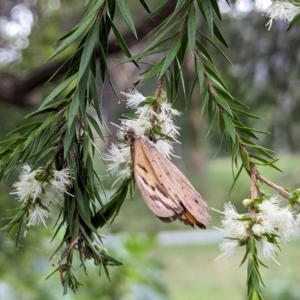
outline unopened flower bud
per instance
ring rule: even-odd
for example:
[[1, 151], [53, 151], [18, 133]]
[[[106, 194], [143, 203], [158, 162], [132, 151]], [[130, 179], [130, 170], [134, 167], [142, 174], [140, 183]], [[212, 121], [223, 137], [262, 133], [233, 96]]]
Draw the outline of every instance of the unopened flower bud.
[[248, 207], [252, 205], [253, 204], [253, 200], [251, 199], [244, 199], [242, 202], [245, 207]]
[[253, 234], [260, 237], [264, 232], [264, 231], [263, 227], [259, 224], [255, 224], [252, 226], [252, 230]]
[[108, 251], [107, 248], [103, 248], [100, 252], [104, 254], [107, 254]]

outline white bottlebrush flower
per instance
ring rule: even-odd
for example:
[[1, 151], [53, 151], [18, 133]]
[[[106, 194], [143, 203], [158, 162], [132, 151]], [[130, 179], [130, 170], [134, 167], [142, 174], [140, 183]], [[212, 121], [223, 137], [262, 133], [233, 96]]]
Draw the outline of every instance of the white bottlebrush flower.
[[158, 99], [153, 98], [148, 103], [142, 103], [148, 99], [134, 89], [131, 93], [121, 93], [127, 97], [127, 107], [135, 108], [135, 116], [130, 119], [122, 119], [120, 126], [116, 125], [119, 129], [117, 133], [117, 137], [120, 142], [124, 144], [112, 144], [108, 150], [108, 153], [103, 155], [103, 159], [108, 162], [108, 171], [117, 174], [121, 178], [129, 178], [132, 174], [132, 162], [129, 142], [124, 139], [129, 128], [132, 128], [137, 136], [143, 136], [151, 140], [157, 140], [153, 144], [160, 153], [170, 158], [173, 148], [171, 142], [164, 136], [168, 136], [176, 141], [175, 138], [179, 133], [179, 127], [175, 126], [173, 121], [172, 116], [181, 114], [180, 112], [172, 108], [171, 104], [164, 101], [166, 98], [165, 96]]
[[300, 212], [296, 217], [296, 222], [299, 228], [300, 226]]
[[36, 199], [41, 196], [42, 192], [43, 192], [42, 187], [42, 182], [37, 180], [35, 178], [38, 173], [38, 170], [31, 172], [30, 173], [31, 169], [28, 165], [24, 165], [22, 169], [21, 173], [19, 177], [19, 181], [14, 183], [13, 185], [14, 189], [12, 193], [10, 194], [15, 194], [19, 197], [19, 201], [23, 201], [27, 199], [31, 199], [34, 203]]
[[172, 145], [168, 141], [160, 139], [154, 144], [157, 150], [162, 154], [166, 156], [170, 159], [170, 155], [171, 155], [173, 149]]
[[130, 147], [126, 146], [127, 147], [122, 147], [122, 144], [116, 145], [113, 142], [108, 150], [108, 153], [103, 154], [103, 158], [104, 160], [109, 162], [108, 166], [107, 166], [109, 171], [113, 173], [117, 172], [121, 164], [127, 163], [131, 161], [130, 151]]
[[216, 259], [223, 257], [230, 258], [231, 258], [235, 255], [237, 247], [240, 246], [239, 241], [235, 240], [231, 240], [233, 241], [224, 242], [219, 244], [219, 248], [223, 254]]
[[287, 208], [281, 208], [278, 201], [276, 197], [273, 197], [269, 200], [265, 200], [260, 204], [258, 206], [260, 213], [258, 214], [262, 221], [261, 225], [265, 225], [266, 229], [265, 232], [268, 233], [277, 234], [282, 241], [286, 241], [290, 240], [290, 237], [298, 232], [299, 227], [296, 221], [292, 212]]
[[39, 205], [37, 203], [29, 212], [29, 216], [27, 220], [27, 227], [33, 226], [37, 226], [41, 224], [42, 224], [46, 227], [45, 219], [46, 219], [52, 215], [46, 210], [44, 209]]
[[150, 119], [146, 119], [138, 118], [140, 119], [132, 120], [122, 119], [121, 122], [121, 126], [117, 133], [117, 136], [119, 140], [124, 140], [124, 135], [128, 129], [129, 128], [135, 129], [134, 130], [137, 135], [143, 135], [152, 125], [149, 120]]
[[163, 115], [163, 116], [171, 118], [172, 116], [176, 116], [177, 114], [177, 116], [182, 115], [180, 114], [182, 113], [177, 110], [172, 108], [172, 107], [171, 103], [165, 102], [163, 102], [160, 106], [161, 115]]
[[132, 175], [132, 171], [133, 173], [131, 165], [127, 165], [123, 170], [120, 170], [117, 172], [118, 176], [122, 177], [120, 178], [124, 178], [126, 179], [131, 177]]
[[261, 258], [268, 259], [274, 259], [274, 257], [278, 254], [279, 250], [278, 246], [276, 244], [268, 242], [266, 237], [262, 237], [257, 243], [258, 247], [258, 253]]
[[254, 224], [251, 229], [252, 229], [253, 234], [259, 237], [266, 232], [265, 231], [265, 230], [263, 226], [259, 224]]
[[36, 173], [32, 172], [33, 173], [29, 172], [31, 171], [31, 167], [27, 164], [26, 164], [22, 166], [22, 168], [19, 179], [22, 180], [20, 179], [25, 179], [27, 175], [32, 174], [30, 175], [34, 175]]
[[294, 5], [290, 2], [285, 0], [273, 0], [271, 4], [263, 15], [264, 15], [270, 18], [269, 22], [265, 25], [268, 26], [268, 30], [270, 30], [273, 22], [273, 20], [283, 20], [288, 21], [290, 22], [296, 15], [300, 13], [300, 9]]
[[66, 169], [58, 170], [60, 171], [56, 170], [53, 173], [53, 177], [51, 181], [50, 182], [55, 188], [64, 193], [66, 193], [68, 188], [69, 185], [70, 187], [70, 172], [69, 168], [64, 168]]
[[[108, 153], [103, 154], [103, 159], [109, 162], [107, 166], [108, 171], [118, 175], [119, 177], [117, 181], [122, 178], [126, 178], [125, 179], [129, 178], [132, 174], [132, 161], [131, 156], [130, 149], [129, 145], [123, 144], [119, 143], [121, 144], [114, 145], [116, 144], [111, 144], [111, 146], [108, 150]], [[119, 169], [122, 164], [124, 168], [120, 170]]]
[[[267, 234], [277, 234], [276, 227], [274, 227], [274, 222], [272, 222], [262, 214], [257, 212], [256, 219], [257, 224], [261, 226], [262, 228], [262, 234], [266, 233]], [[253, 226], [252, 229], [253, 231]]]
[[166, 135], [174, 139], [179, 135], [179, 127], [175, 125], [173, 120], [169, 118], [165, 119], [163, 117], [160, 113], [157, 117], [158, 121], [161, 125], [160, 124], [161, 129], [161, 133]]
[[44, 188], [45, 191], [42, 196], [41, 199], [42, 204], [48, 207], [52, 204], [58, 204], [62, 206], [64, 205], [64, 192], [63, 192], [59, 190], [55, 187], [50, 184], [46, 184], [48, 185]]
[[258, 204], [258, 209], [260, 212], [261, 217], [264, 219], [266, 219], [275, 227], [278, 221], [278, 217], [281, 210], [277, 197], [273, 197], [269, 200], [265, 200], [260, 204]]
[[236, 238], [242, 240], [246, 238], [247, 236], [247, 227], [245, 223], [241, 218], [245, 217], [244, 216], [240, 214], [238, 214], [234, 206], [230, 203], [226, 203], [224, 206], [224, 213], [223, 211], [224, 216], [222, 219], [222, 227], [225, 233], [225, 236], [231, 238]]
[[298, 232], [298, 228], [299, 228], [297, 223], [292, 212], [286, 207], [280, 211], [277, 222], [277, 228], [278, 234], [280, 239], [285, 242], [290, 240], [291, 236], [296, 235]]
[[134, 89], [129, 93], [120, 93], [123, 94], [126, 98], [126, 106], [128, 107], [135, 108], [141, 103], [146, 100], [146, 97], [145, 97], [135, 89]]
[[141, 107], [138, 107], [136, 110], [136, 115], [137, 115], [139, 119], [147, 119], [151, 121], [151, 120], [157, 113], [154, 109], [152, 105], [149, 105], [147, 104]]

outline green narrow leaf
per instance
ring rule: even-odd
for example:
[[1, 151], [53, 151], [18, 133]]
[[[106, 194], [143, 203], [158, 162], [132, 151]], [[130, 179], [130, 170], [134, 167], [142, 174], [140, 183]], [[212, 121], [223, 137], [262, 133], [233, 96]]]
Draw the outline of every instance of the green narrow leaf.
[[[241, 165], [236, 176], [235, 175], [234, 180], [228, 194], [228, 196], [230, 195], [240, 175], [243, 169], [243, 165], [241, 163]], [[234, 143], [237, 144], [239, 143]]]
[[196, 35], [197, 23], [196, 12], [195, 7], [193, 3], [191, 3], [191, 8], [189, 12], [188, 21], [188, 40], [190, 49], [193, 54], [195, 51], [195, 45]]
[[204, 112], [204, 110], [208, 102], [209, 97], [209, 93], [206, 93], [204, 97], [202, 97], [202, 99], [205, 98], [204, 99], [201, 104], [201, 108], [200, 112], [202, 116]]
[[44, 107], [51, 101], [53, 100], [59, 95], [75, 80], [77, 76], [77, 73], [76, 73], [71, 76], [67, 78], [54, 89], [47, 97], [40, 106], [38, 110], [39, 110]]
[[180, 36], [171, 47], [165, 59], [164, 63], [160, 72], [159, 78], [161, 78], [165, 73], [168, 68], [171, 64], [175, 58], [178, 51], [181, 45], [181, 42], [182, 40]]
[[[23, 129], [30, 128], [32, 130], [34, 130], [42, 124], [42, 121], [37, 121], [29, 123], [28, 123], [22, 126], [21, 126], [16, 129], [12, 131], [5, 135], [8, 136], [13, 135], [13, 134], [23, 130]], [[7, 139], [6, 141], [2, 141], [0, 144], [2, 144], [8, 142]]]
[[211, 2], [211, 4], [214, 10], [220, 21], [222, 21], [221, 13], [220, 12], [218, 2], [217, 0], [210, 0]]
[[197, 48], [202, 56], [206, 59], [213, 65], [214, 65], [214, 63], [209, 53], [204, 46], [197, 41], [196, 40]]
[[[153, 35], [151, 34], [156, 31], [156, 35], [166, 27], [167, 27], [165, 31], [166, 32], [171, 31], [169, 30], [175, 26], [175, 23], [178, 23], [179, 20], [181, 21], [182, 19], [186, 20], [186, 16], [185, 13], [180, 14], [183, 16], [177, 21], [178, 22], [174, 22], [175, 17], [176, 15], [187, 2], [186, 0], [177, 0], [177, 4], [175, 9], [160, 25], [153, 29], [150, 33], [146, 35], [143, 39], [147, 38], [149, 35]], [[172, 25], [167, 26], [170, 22], [174, 24], [170, 24]], [[153, 11], [152, 14], [153, 16]]]
[[[141, 53], [135, 55], [131, 57], [124, 60], [119, 61], [118, 64], [122, 64], [128, 62], [132, 62], [130, 61], [135, 60], [137, 61], [141, 59], [142, 58], [155, 54], [165, 52], [169, 49], [165, 48], [167, 49], [160, 49], [155, 48], [155, 49]], [[169, 38], [171, 39], [175, 36], [173, 36]], [[176, 33], [175, 35], [177, 35]]]
[[177, 3], [175, 9], [176, 12], [180, 10], [182, 7], [188, 3], [188, 1], [184, 0], [177, 0]]
[[53, 126], [53, 122], [55, 122], [55, 121], [58, 117], [58, 115], [57, 114], [53, 114], [49, 116], [38, 129], [35, 133], [34, 135], [36, 136], [44, 129], [51, 125], [52, 126]]
[[179, 62], [180, 65], [182, 65], [187, 54], [187, 50], [186, 52], [188, 45], [188, 33], [186, 30], [183, 36], [182, 35], [182, 40], [180, 48], [177, 54], [177, 58]]
[[95, 185], [94, 178], [94, 171], [93, 162], [89, 154], [87, 157], [87, 175], [89, 180], [91, 191], [92, 189], [93, 195], [94, 193], [94, 189]]
[[169, 0], [163, 0], [159, 1], [157, 5], [152, 11], [151, 15], [152, 15], [161, 9]]
[[206, 38], [207, 41], [213, 45], [224, 58], [228, 61], [231, 66], [233, 66], [232, 62], [230, 60], [222, 50], [207, 36], [205, 34], [198, 30], [199, 33]]
[[[119, 32], [117, 28], [114, 24], [112, 20], [111, 19], [111, 23], [113, 31], [115, 35], [116, 39], [118, 43], [118, 44], [123, 52], [128, 58], [132, 58], [132, 56], [130, 52], [128, 47], [127, 46], [125, 41], [122, 36]], [[139, 70], [140, 68], [136, 61], [134, 60], [131, 61], [136, 65], [136, 66]]]
[[103, 58], [103, 63], [105, 64], [107, 72], [108, 79], [111, 87], [117, 99], [119, 99], [119, 95], [116, 91], [113, 83], [111, 79], [110, 73], [108, 71], [107, 61], [105, 57], [105, 53], [101, 45], [102, 44], [99, 44], [100, 52], [102, 56], [104, 59]]
[[[107, 2], [108, 8], [107, 13], [110, 18], [111, 19], [113, 20], [114, 18], [116, 6], [116, 0], [108, 0]], [[109, 33], [109, 29], [108, 32], [106, 33]]]
[[192, 96], [197, 80], [197, 77], [199, 76], [196, 75], [192, 83], [187, 99], [186, 108], [187, 106], [187, 105], [189, 102]]
[[[163, 43], [163, 42], [168, 40], [171, 38], [168, 38], [163, 41], [161, 41], [162, 38], [177, 25], [185, 19], [185, 17], [181, 17], [169, 27], [159, 35], [158, 35], [152, 43], [148, 46], [147, 47], [143, 52], [145, 52], [151, 50], [155, 48], [159, 45]], [[171, 35], [175, 37], [179, 35], [178, 33]]]
[[151, 14], [151, 10], [150, 10], [148, 5], [147, 4], [145, 0], [139, 0], [142, 5], [149, 14]]
[[240, 151], [240, 156], [242, 161], [243, 167], [246, 169], [244, 170], [250, 171], [250, 163], [249, 159], [248, 152], [247, 152], [242, 149]]
[[289, 24], [287, 28], [287, 32], [288, 31], [293, 27], [300, 22], [300, 14], [297, 14]]
[[225, 90], [229, 90], [227, 88], [220, 77], [219, 74], [218, 74], [213, 70], [205, 64], [204, 65], [205, 73], [219, 85], [225, 89]]
[[67, 48], [78, 38], [87, 30], [91, 23], [93, 18], [91, 17], [83, 23], [75, 30], [73, 34], [71, 34], [68, 38], [64, 39], [61, 43], [56, 49], [54, 53], [50, 56], [48, 60], [49, 60], [53, 58], [62, 52]]
[[168, 100], [169, 98], [172, 103], [173, 97], [173, 92], [174, 88], [172, 73], [171, 74], [170, 73], [171, 77], [171, 79], [167, 74], [165, 77], [166, 91], [168, 96]]
[[202, 62], [199, 57], [196, 57], [195, 61], [197, 76], [198, 74], [199, 87], [201, 93], [203, 91], [204, 79], [204, 67]]
[[232, 108], [232, 110], [245, 115], [252, 118], [257, 119], [261, 119], [260, 117], [256, 116], [242, 110], [232, 107], [231, 110]]
[[208, 26], [210, 31], [213, 37], [214, 33], [214, 25], [212, 9], [210, 0], [203, 0], [201, 1], [203, 9]]
[[97, 15], [99, 11], [100, 6], [101, 7], [105, 0], [94, 0], [92, 5], [89, 6], [84, 16], [82, 21], [84, 21], [92, 17], [96, 18]]
[[89, 80], [90, 88], [91, 99], [98, 117], [98, 118], [101, 124], [102, 122], [102, 118], [100, 106], [98, 94], [97, 90], [96, 81], [94, 76], [92, 72], [89, 72], [89, 76], [90, 76]]
[[132, 19], [130, 11], [126, 0], [116, 0], [119, 7], [121, 13], [123, 17], [125, 22], [136, 38], [137, 39], [138, 39], [136, 31], [133, 20]]
[[100, 25], [100, 20], [97, 20], [93, 25], [89, 31], [89, 32], [87, 36], [82, 55], [81, 55], [79, 71], [78, 72], [78, 82], [80, 82], [83, 78], [85, 73], [87, 72], [94, 48], [98, 38], [99, 27]]
[[208, 114], [209, 124], [206, 135], [205, 139], [206, 138], [207, 138], [211, 131], [213, 127], [214, 123], [217, 113], [217, 109], [215, 103], [212, 98], [213, 97], [209, 96], [208, 105]]
[[70, 128], [74, 122], [76, 115], [77, 115], [80, 104], [79, 89], [77, 88], [76, 90], [73, 98], [70, 105], [69, 105], [67, 113], [68, 115], [68, 128]]
[[230, 107], [226, 100], [222, 98], [222, 97], [217, 94], [216, 95], [215, 93], [214, 98], [219, 105], [232, 117], [233, 117], [233, 115]]
[[64, 143], [64, 158], [66, 158], [69, 151], [72, 145], [74, 140], [76, 128], [75, 123], [74, 121], [68, 128], [65, 136]]
[[[241, 102], [236, 99], [230, 94], [229, 93], [227, 89], [224, 89], [224, 87], [214, 85], [214, 88], [217, 93], [218, 94], [228, 101], [233, 103], [239, 106], [246, 108], [248, 108], [245, 104]], [[231, 109], [233, 109], [232, 107]]]
[[146, 71], [146, 75], [142, 78], [142, 82], [144, 82], [155, 76], [159, 74], [164, 64], [165, 59], [162, 60], [157, 64], [152, 67], [151, 69]]
[[[105, 26], [111, 26], [109, 22], [105, 23], [102, 19], [102, 22], [100, 26], [99, 35], [99, 66], [102, 82], [104, 83], [106, 77], [107, 71], [107, 67], [106, 63], [108, 51], [108, 45], [107, 40], [108, 38]], [[103, 53], [100, 48], [101, 46], [103, 50]]]
[[214, 34], [218, 39], [225, 47], [229, 49], [229, 47], [221, 32], [220, 31], [215, 22], [213, 24], [213, 28]]
[[103, 141], [105, 141], [102, 131], [98, 123], [97, 122], [91, 115], [87, 114], [86, 114], [91, 124], [99, 136]]
[[236, 143], [236, 132], [234, 126], [230, 117], [225, 113], [224, 114], [223, 112], [222, 117], [224, 121], [225, 125], [227, 131], [231, 137], [233, 143]]

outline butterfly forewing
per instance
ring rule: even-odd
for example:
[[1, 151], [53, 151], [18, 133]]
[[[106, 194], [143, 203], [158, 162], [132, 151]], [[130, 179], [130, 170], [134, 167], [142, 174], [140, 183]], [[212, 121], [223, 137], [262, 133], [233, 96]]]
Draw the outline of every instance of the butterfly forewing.
[[166, 222], [170, 222], [174, 220], [178, 219], [185, 223], [192, 226], [195, 224], [201, 228], [205, 228], [205, 225], [210, 222], [210, 218], [206, 211], [207, 205], [198, 192], [193, 187], [186, 178], [169, 159], [159, 153], [154, 144], [144, 137], [136, 135], [131, 145], [135, 178], [144, 199], [149, 208], [161, 219]]
[[180, 215], [184, 212], [184, 208], [180, 204], [179, 202], [173, 201], [170, 200], [166, 189], [161, 183], [154, 169], [156, 166], [155, 162], [150, 161], [145, 150], [143, 146], [144, 140], [139, 136], [134, 142], [133, 158], [134, 164], [134, 172], [136, 181], [138, 186], [145, 201], [149, 208], [153, 211], [155, 215], [162, 219], [164, 221], [169, 222], [176, 219], [178, 215]]

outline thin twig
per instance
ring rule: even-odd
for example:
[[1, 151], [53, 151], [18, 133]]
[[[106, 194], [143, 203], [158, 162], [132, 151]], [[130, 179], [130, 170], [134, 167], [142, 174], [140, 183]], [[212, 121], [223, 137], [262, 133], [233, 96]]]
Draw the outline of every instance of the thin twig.
[[257, 177], [257, 171], [255, 165], [252, 163], [250, 163], [251, 182], [250, 195], [251, 193], [251, 199], [253, 199], [257, 198], [257, 183], [256, 185]]
[[291, 194], [281, 187], [275, 184], [259, 174], [257, 174], [256, 177], [259, 180], [269, 186], [275, 190], [282, 196], [287, 199], [291, 196]]
[[161, 98], [162, 90], [163, 90], [164, 76], [163, 76], [159, 79], [158, 84], [158, 86], [155, 94], [155, 98]]

